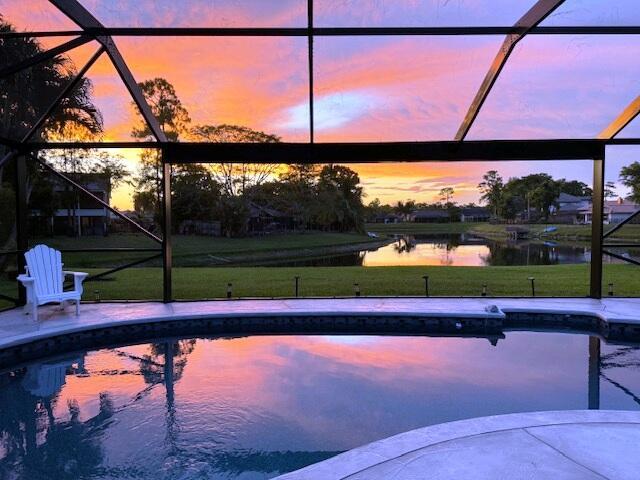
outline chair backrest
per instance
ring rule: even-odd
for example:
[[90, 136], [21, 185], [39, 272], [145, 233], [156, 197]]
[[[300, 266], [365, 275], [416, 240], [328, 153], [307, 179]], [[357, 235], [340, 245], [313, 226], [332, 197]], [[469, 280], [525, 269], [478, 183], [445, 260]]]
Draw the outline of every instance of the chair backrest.
[[63, 289], [63, 279], [61, 255], [60, 251], [58, 251], [45, 245], [38, 245], [25, 253], [25, 257], [29, 273], [29, 275], [35, 279], [35, 290], [37, 295], [46, 295], [62, 293]]

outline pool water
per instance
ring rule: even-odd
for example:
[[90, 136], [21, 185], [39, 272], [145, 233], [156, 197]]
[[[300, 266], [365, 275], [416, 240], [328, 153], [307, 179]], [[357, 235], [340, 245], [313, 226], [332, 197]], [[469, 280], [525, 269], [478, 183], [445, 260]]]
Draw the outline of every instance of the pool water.
[[640, 410], [640, 346], [608, 345], [595, 338], [577, 334], [510, 332], [495, 345], [489, 339], [385, 336], [255, 336], [231, 338], [171, 340], [58, 357], [0, 374], [0, 479], [267, 479], [327, 458], [345, 450], [411, 429], [442, 422], [487, 415], [529, 411], [595, 408]]

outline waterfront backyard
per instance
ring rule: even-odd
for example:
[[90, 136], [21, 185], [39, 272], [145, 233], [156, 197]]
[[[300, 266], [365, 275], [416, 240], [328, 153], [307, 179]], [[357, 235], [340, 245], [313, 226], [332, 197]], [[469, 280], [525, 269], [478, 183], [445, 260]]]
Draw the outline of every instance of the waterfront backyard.
[[[363, 296], [422, 296], [426, 294], [426, 275], [430, 296], [481, 296], [485, 290], [488, 296], [532, 296], [532, 277], [536, 296], [584, 296], [588, 295], [590, 254], [587, 240], [590, 234], [590, 226], [560, 225], [552, 238], [545, 238], [544, 226], [531, 225], [532, 238], [519, 242], [507, 241], [505, 225], [452, 223], [444, 224], [400, 224], [367, 224], [366, 230], [376, 236], [351, 233], [308, 232], [303, 234], [281, 234], [241, 238], [227, 238], [199, 236], [173, 236], [173, 293], [176, 299], [203, 299], [226, 298], [229, 282], [233, 297], [291, 297], [296, 295], [295, 283], [298, 276], [298, 295], [312, 297], [354, 296], [358, 288]], [[85, 300], [127, 300], [160, 299], [162, 294], [161, 259], [156, 258], [145, 263], [110, 274], [85, 284]], [[73, 253], [64, 253], [65, 268], [79, 269], [95, 275], [128, 263], [152, 256], [155, 252], [93, 252]], [[90, 248], [160, 248], [142, 235], [115, 235], [105, 237], [56, 237], [34, 240], [34, 244], [41, 241], [64, 250]], [[635, 296], [640, 289], [640, 275], [633, 265], [605, 257], [604, 276], [605, 291], [612, 282], [615, 296]], [[628, 225], [617, 233], [614, 239], [628, 241], [629, 236], [638, 238], [639, 225]], [[15, 286], [6, 280], [4, 290], [11, 291]], [[625, 249], [635, 256], [638, 250]]]

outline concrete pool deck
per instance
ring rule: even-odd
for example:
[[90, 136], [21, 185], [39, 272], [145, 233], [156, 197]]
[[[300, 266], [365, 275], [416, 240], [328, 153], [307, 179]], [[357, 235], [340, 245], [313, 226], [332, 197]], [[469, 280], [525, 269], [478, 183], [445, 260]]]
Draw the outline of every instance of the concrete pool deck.
[[361, 298], [322, 299], [296, 299], [232, 300], [162, 303], [158, 302], [102, 303], [89, 303], [81, 305], [80, 316], [75, 316], [72, 306], [61, 311], [56, 305], [40, 307], [39, 322], [35, 323], [19, 308], [0, 313], [0, 349], [61, 335], [117, 326], [203, 319], [224, 319], [261, 318], [268, 319], [294, 317], [324, 318], [357, 317], [383, 318], [390, 317], [484, 319], [499, 321], [509, 313], [574, 315], [591, 316], [611, 325], [620, 324], [640, 327], [640, 299], [610, 298], [600, 300], [567, 298], [563, 299], [524, 298], [518, 299], [478, 298]]
[[629, 480], [637, 479], [640, 474], [640, 412], [580, 410], [578, 411], [538, 412], [485, 417], [441, 424], [410, 431], [351, 450], [330, 459], [277, 478], [283, 480], [334, 480], [343, 479], [362, 480], [394, 479], [398, 480], [437, 479], [441, 480], [468, 479], [480, 480], [513, 479], [547, 480], [590, 479]]

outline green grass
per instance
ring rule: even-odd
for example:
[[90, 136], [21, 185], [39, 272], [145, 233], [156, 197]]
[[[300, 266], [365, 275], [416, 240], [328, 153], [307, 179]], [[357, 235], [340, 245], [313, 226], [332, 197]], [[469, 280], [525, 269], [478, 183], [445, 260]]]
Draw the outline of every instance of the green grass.
[[[529, 225], [517, 225], [521, 227], [528, 229], [530, 238], [537, 238], [567, 240], [590, 240], [591, 236], [591, 225], [541, 224], [533, 224]], [[509, 225], [481, 223], [482, 224], [474, 224], [470, 232], [492, 237], [508, 237], [506, 229]], [[624, 226], [612, 235], [611, 239], [631, 241], [640, 241], [640, 224], [630, 224]], [[545, 233], [543, 230], [549, 226], [553, 226], [557, 228], [557, 232]], [[614, 226], [605, 224], [604, 229], [605, 232]]]
[[[174, 268], [173, 273], [173, 289], [175, 299], [225, 298], [227, 283], [232, 283], [234, 296], [245, 297], [271, 297], [294, 296], [294, 276], [300, 275], [300, 296], [351, 296], [354, 291], [353, 283], [359, 283], [364, 296], [424, 295], [424, 274], [430, 276], [430, 293], [435, 296], [480, 296], [483, 284], [487, 284], [489, 296], [529, 296], [531, 291], [528, 277], [535, 276], [537, 293], [542, 296], [554, 296], [583, 297], [588, 295], [589, 265], [561, 265], [555, 266], [512, 267], [352, 267], [278, 268], [259, 267], [247, 268]], [[160, 298], [162, 277], [161, 268], [135, 268], [115, 274], [112, 280], [87, 284], [87, 299], [92, 300], [97, 288], [102, 299], [137, 299]], [[630, 265], [606, 265], [605, 270], [605, 284], [614, 283], [616, 296], [638, 296], [640, 292], [640, 268]]]
[[[300, 275], [300, 296], [313, 297], [352, 296], [354, 291], [353, 283], [359, 283], [363, 296], [424, 296], [424, 281], [422, 276], [426, 274], [430, 276], [430, 294], [434, 296], [480, 296], [483, 284], [487, 285], [489, 296], [529, 296], [531, 292], [528, 276], [536, 277], [536, 293], [541, 296], [584, 297], [588, 295], [589, 265], [561, 265], [557, 266], [512, 267], [353, 267], [277, 268], [260, 267], [222, 268], [173, 268], [173, 286], [174, 298], [180, 300], [226, 298], [226, 283], [232, 283], [234, 297], [290, 297], [294, 295], [294, 276]], [[162, 272], [160, 268], [134, 268], [114, 274], [106, 281], [86, 282], [84, 300], [94, 301], [97, 289], [102, 300], [159, 300], [162, 295]], [[604, 266], [604, 285], [614, 283], [615, 296], [640, 296], [640, 267], [616, 264]], [[0, 282], [0, 290], [16, 295], [15, 283], [4, 280]], [[9, 302], [0, 302], [0, 308], [11, 307]], [[89, 270], [94, 274], [100, 270]]]
[[366, 231], [387, 234], [399, 233], [412, 234], [449, 234], [464, 233], [468, 231], [478, 224], [457, 222], [451, 223], [422, 223], [405, 222], [394, 224], [368, 223], [365, 227]]
[[[176, 266], [188, 266], [217, 263], [221, 259], [225, 261], [262, 260], [267, 259], [274, 255], [298, 257], [332, 253], [333, 250], [348, 246], [379, 241], [362, 234], [342, 233], [309, 232], [302, 234], [286, 234], [268, 235], [260, 237], [230, 238], [174, 235], [172, 239], [173, 243], [173, 259]], [[97, 236], [74, 238], [60, 236], [48, 238], [35, 239], [32, 244], [43, 243], [58, 249], [105, 248], [160, 248], [160, 245], [139, 234], [116, 234], [106, 237]], [[154, 253], [66, 253], [64, 257], [65, 264], [70, 267], [83, 268], [115, 266], [147, 257]]]

